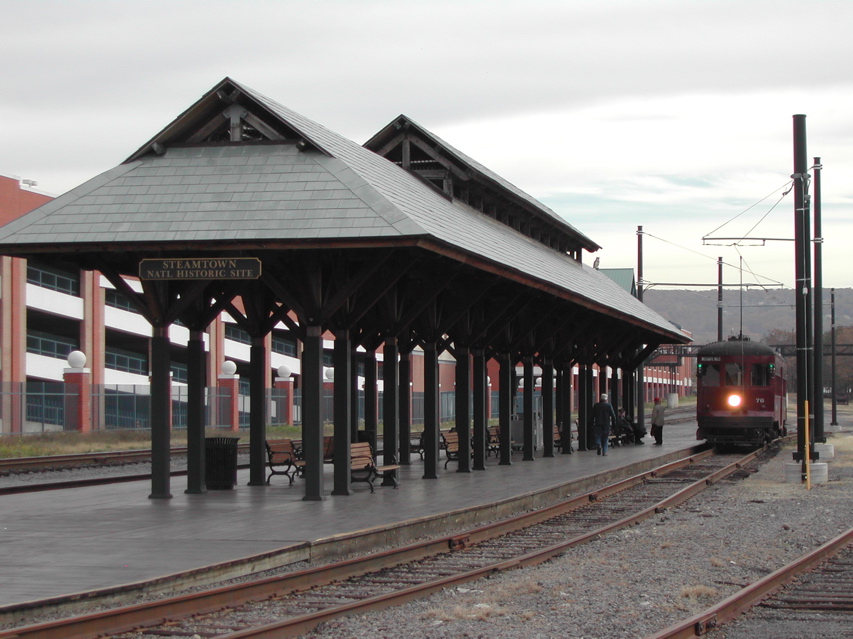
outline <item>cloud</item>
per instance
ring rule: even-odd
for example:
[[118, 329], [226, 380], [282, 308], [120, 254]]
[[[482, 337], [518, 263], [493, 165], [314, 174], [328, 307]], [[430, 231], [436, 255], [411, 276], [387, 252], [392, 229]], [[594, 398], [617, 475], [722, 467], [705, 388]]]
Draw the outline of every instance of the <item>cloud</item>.
[[[406, 114], [557, 211], [604, 248], [601, 256], [608, 262], [635, 254], [637, 224], [700, 249], [702, 235], [784, 184], [791, 174], [791, 114], [807, 113], [810, 154], [824, 158], [825, 267], [836, 285], [852, 285], [843, 238], [853, 232], [853, 197], [843, 177], [853, 172], [853, 80], [847, 68], [853, 53], [853, 3], [767, 0], [701, 2], [685, 0], [304, 0], [145, 0], [78, 1], [5, 0], [0, 7], [0, 56], [9, 63], [0, 68], [0, 104], [7, 126], [0, 154], [0, 173], [36, 179], [47, 192], [60, 193], [118, 164], [226, 75], [361, 143], [398, 114]], [[663, 245], [648, 254], [649, 269], [678, 269], [697, 278], [708, 266]], [[788, 248], [774, 247], [750, 259], [790, 282]], [[761, 226], [781, 235], [790, 223], [791, 205], [785, 202]]]

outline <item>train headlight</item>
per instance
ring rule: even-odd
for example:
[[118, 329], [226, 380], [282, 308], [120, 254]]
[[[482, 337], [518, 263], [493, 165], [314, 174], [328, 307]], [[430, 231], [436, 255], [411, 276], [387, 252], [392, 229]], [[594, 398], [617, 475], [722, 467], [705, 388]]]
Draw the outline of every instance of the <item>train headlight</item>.
[[727, 401], [728, 405], [733, 408], [736, 408], [740, 406], [742, 402], [741, 396], [737, 394], [733, 394], [728, 396]]

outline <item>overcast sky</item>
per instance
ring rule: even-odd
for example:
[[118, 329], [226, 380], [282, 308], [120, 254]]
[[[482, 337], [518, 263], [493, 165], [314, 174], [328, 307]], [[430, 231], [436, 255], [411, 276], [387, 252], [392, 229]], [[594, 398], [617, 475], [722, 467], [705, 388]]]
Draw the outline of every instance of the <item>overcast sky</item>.
[[808, 157], [821, 156], [825, 287], [853, 287], [850, 253], [853, 230], [853, 5], [850, 0], [554, 0], [264, 0], [108, 0], [0, 0], [1, 174], [38, 181], [37, 189], [56, 196], [119, 164], [226, 75], [361, 144], [402, 112], [555, 210], [601, 246], [601, 267], [637, 267], [637, 226], [643, 226], [644, 277], [649, 283], [716, 284], [716, 256], [725, 257], [725, 281], [794, 284], [793, 242], [772, 241], [761, 247], [703, 246], [702, 236], [793, 238], [793, 192], [782, 197], [793, 170], [792, 115], [807, 114]]

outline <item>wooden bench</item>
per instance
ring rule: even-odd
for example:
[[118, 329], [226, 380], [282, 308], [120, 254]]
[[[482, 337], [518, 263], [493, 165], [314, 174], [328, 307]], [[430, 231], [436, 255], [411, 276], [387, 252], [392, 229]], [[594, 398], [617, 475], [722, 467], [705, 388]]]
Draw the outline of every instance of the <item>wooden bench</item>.
[[442, 432], [443, 447], [446, 455], [445, 470], [450, 461], [459, 461], [459, 441], [458, 432], [454, 431], [449, 431], [447, 432]]
[[323, 443], [323, 463], [334, 463], [334, 436], [324, 436]]
[[[385, 477], [387, 473], [397, 470], [401, 467], [396, 464], [377, 466], [375, 462], [373, 452], [368, 442], [360, 442], [356, 443], [352, 443], [350, 448], [351, 464], [351, 482], [364, 482], [368, 483], [372, 494], [374, 491], [373, 481], [379, 477]], [[391, 477], [396, 488], [398, 483], [392, 473]]]
[[305, 465], [305, 460], [298, 459], [296, 451], [292, 440], [288, 439], [265, 441], [268, 459], [268, 465], [270, 472], [265, 483], [269, 484], [272, 476], [278, 474], [282, 474], [288, 477], [291, 486], [296, 475], [301, 474]]
[[[500, 430], [498, 426], [487, 427], [487, 440], [486, 444], [487, 448], [487, 457], [494, 453], [497, 458], [500, 454]], [[510, 450], [512, 453], [512, 440], [510, 443]]]
[[413, 433], [410, 438], [410, 452], [419, 454], [421, 460], [424, 460], [425, 438], [424, 440], [425, 435], [423, 431], [419, 433]]

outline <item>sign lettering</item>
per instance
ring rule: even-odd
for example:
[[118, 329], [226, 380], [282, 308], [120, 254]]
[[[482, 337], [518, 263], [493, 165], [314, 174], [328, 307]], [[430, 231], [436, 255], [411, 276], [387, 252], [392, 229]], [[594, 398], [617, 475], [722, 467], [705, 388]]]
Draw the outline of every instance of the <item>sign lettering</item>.
[[212, 279], [258, 279], [262, 271], [261, 261], [257, 258], [193, 258], [189, 259], [142, 259], [139, 266], [139, 277], [143, 280], [189, 280]]

